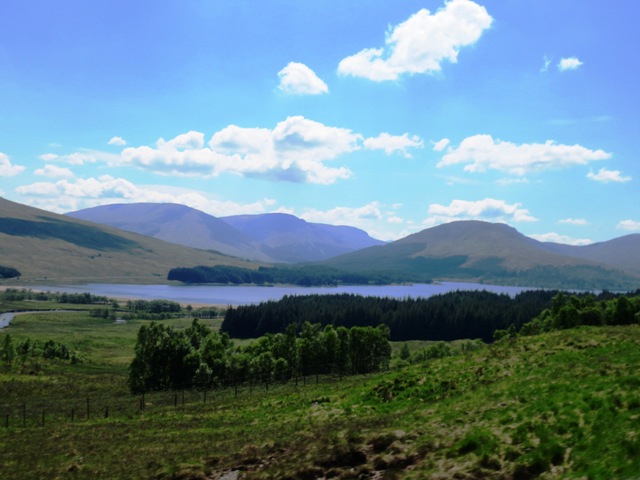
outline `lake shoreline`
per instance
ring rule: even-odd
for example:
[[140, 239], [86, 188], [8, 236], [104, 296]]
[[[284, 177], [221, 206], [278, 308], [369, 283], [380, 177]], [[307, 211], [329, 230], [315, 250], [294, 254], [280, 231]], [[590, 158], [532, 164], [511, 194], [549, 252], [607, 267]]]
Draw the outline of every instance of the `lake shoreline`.
[[408, 298], [424, 298], [453, 291], [475, 291], [482, 290], [514, 296], [520, 292], [534, 290], [540, 288], [506, 286], [456, 282], [440, 282], [428, 284], [374, 285], [349, 285], [316, 287], [235, 285], [214, 286], [210, 285], [180, 285], [172, 284], [154, 285], [120, 284], [47, 285], [34, 285], [28, 289], [36, 291], [46, 291], [64, 293], [89, 293], [94, 295], [107, 297], [125, 303], [130, 300], [171, 300], [185, 306], [190, 305], [195, 308], [208, 307], [226, 307], [254, 304], [269, 301], [277, 301], [287, 295], [342, 294], [351, 294], [365, 296], [385, 297], [401, 299]]

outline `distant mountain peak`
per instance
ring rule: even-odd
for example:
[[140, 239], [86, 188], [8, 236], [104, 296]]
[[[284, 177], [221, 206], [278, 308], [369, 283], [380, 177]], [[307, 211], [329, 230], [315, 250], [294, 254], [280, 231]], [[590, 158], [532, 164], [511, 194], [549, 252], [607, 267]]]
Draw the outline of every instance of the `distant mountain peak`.
[[70, 217], [79, 218], [195, 248], [220, 251], [225, 254], [256, 261], [269, 262], [288, 262], [292, 263], [316, 261], [382, 243], [372, 238], [365, 232], [354, 227], [341, 227], [311, 223], [287, 213], [275, 213], [252, 215], [241, 215], [218, 218], [184, 205], [169, 203], [135, 203], [106, 205], [68, 213]]

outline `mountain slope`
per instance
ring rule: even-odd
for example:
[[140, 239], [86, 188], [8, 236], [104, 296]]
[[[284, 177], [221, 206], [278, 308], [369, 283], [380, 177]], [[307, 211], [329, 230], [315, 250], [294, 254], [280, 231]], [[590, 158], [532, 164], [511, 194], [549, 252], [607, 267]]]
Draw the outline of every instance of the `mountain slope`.
[[279, 213], [270, 214], [229, 216], [220, 218], [235, 228], [260, 242], [262, 246], [263, 251], [271, 257], [284, 262], [305, 262], [322, 260], [375, 245], [384, 243], [374, 239], [362, 230], [354, 227], [311, 223], [291, 215]]
[[56, 214], [13, 202], [0, 198], [0, 264], [20, 270], [22, 282], [63, 281], [92, 281], [115, 282], [132, 281], [150, 283], [166, 282], [167, 273], [172, 268], [183, 265], [215, 264], [241, 266], [247, 268], [255, 268], [253, 264], [216, 253], [198, 250]]
[[415, 280], [436, 279], [461, 280], [503, 284], [516, 284], [541, 287], [626, 289], [640, 286], [640, 276], [624, 273], [613, 266], [552, 251], [548, 245], [525, 236], [507, 225], [475, 221], [458, 221], [427, 229], [387, 245], [369, 248], [325, 261], [326, 265], [358, 272], [386, 271], [404, 273]]
[[135, 204], [114, 204], [85, 209], [67, 214], [68, 216], [85, 220], [156, 238], [170, 242], [194, 248], [219, 251], [224, 254], [259, 261], [270, 261], [269, 256], [260, 251], [259, 243], [218, 218], [184, 205], [152, 203], [137, 203]]
[[640, 275], [640, 234], [630, 234], [625, 236], [606, 241], [583, 246], [575, 246], [553, 243], [545, 243], [544, 245], [547, 250], [565, 255], [583, 259], [607, 264], [636, 275]]

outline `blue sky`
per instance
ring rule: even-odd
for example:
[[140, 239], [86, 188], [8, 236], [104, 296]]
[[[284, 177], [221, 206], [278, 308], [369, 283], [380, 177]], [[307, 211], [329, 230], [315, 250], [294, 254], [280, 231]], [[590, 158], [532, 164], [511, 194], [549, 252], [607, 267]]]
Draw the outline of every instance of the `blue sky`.
[[640, 3], [632, 1], [519, 0], [267, 1], [38, 1], [2, 3], [0, 14], [0, 195], [8, 199], [60, 213], [108, 203], [147, 202], [181, 202], [216, 216], [287, 211], [309, 221], [358, 226], [379, 239], [392, 240], [447, 221], [473, 219], [507, 223], [533, 238], [576, 244], [596, 242], [640, 231], [640, 119], [640, 57], [637, 53]]

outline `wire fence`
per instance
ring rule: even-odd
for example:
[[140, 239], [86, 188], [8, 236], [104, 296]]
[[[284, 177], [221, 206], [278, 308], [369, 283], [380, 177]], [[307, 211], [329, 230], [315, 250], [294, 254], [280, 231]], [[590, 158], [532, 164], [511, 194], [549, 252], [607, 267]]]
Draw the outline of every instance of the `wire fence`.
[[0, 404], [0, 429], [9, 430], [42, 427], [53, 424], [69, 423], [103, 419], [118, 419], [166, 413], [170, 409], [181, 409], [203, 405], [210, 405], [214, 407], [241, 397], [272, 395], [285, 389], [289, 392], [301, 392], [304, 387], [318, 384], [339, 382], [344, 376], [335, 374], [294, 377], [285, 381], [266, 381], [258, 382], [252, 379], [242, 379], [223, 387], [214, 388], [191, 384], [179, 389], [147, 392], [140, 394], [126, 394], [110, 396], [90, 395], [54, 399], [50, 398]]

